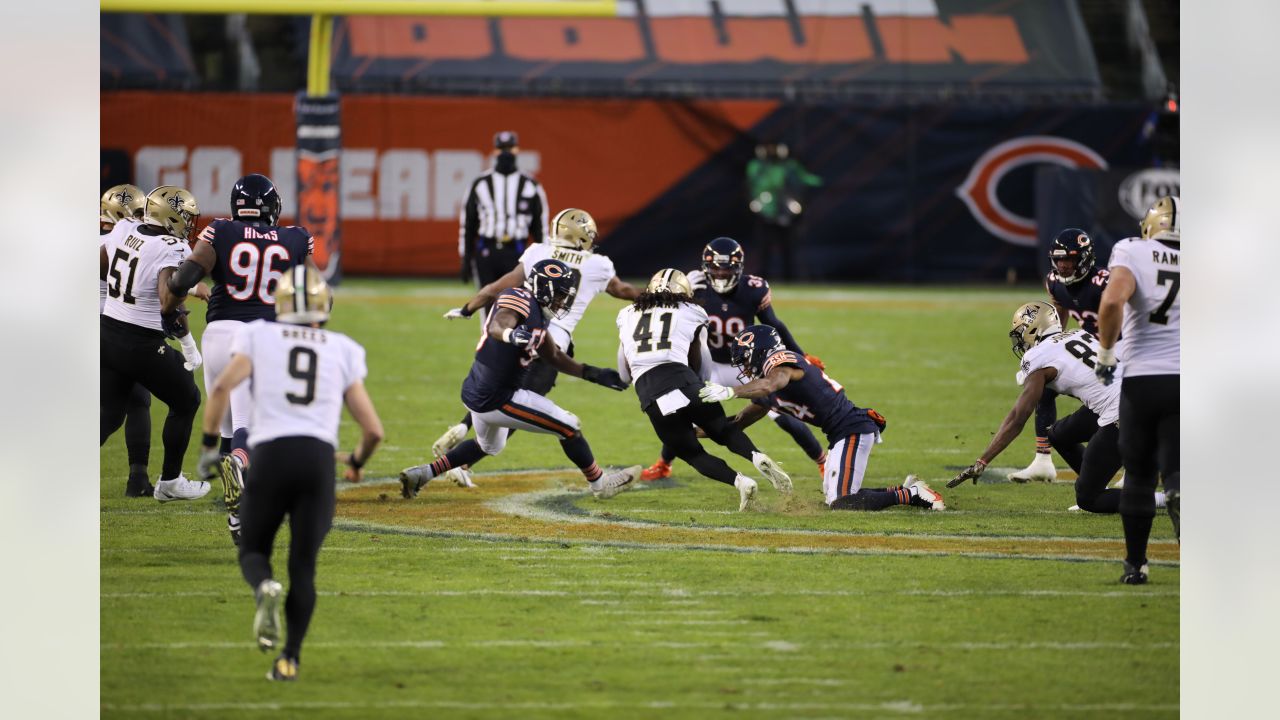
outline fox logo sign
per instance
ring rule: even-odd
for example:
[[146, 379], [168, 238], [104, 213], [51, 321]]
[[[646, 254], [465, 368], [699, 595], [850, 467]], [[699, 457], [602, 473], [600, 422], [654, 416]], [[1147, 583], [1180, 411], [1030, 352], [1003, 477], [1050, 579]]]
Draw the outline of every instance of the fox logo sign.
[[1092, 149], [1076, 141], [1052, 136], [1024, 136], [997, 144], [981, 155], [971, 169], [964, 182], [957, 188], [956, 193], [967, 206], [974, 217], [986, 230], [1011, 244], [1034, 247], [1037, 241], [1036, 226], [1034, 219], [1017, 215], [1004, 206], [998, 196], [997, 189], [1002, 178], [1015, 168], [1034, 163], [1051, 163], [1071, 168], [1107, 169], [1107, 162]]

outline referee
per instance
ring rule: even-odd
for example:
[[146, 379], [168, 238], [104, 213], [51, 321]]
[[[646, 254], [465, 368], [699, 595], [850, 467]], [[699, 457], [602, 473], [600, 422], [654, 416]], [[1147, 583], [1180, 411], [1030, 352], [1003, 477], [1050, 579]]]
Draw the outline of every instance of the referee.
[[518, 137], [514, 131], [500, 131], [494, 137], [494, 166], [473, 181], [460, 219], [459, 251], [462, 258], [462, 279], [464, 283], [474, 277], [480, 289], [506, 274], [516, 266], [528, 243], [541, 241], [547, 235], [548, 219], [548, 206], [544, 190], [537, 180], [517, 169]]

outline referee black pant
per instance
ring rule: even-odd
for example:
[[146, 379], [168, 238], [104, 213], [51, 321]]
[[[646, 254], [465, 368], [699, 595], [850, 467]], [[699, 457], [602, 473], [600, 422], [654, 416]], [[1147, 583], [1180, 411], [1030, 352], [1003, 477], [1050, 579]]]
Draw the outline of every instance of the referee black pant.
[[140, 385], [169, 407], [162, 434], [164, 455], [161, 479], [172, 480], [181, 474], [184, 457], [190, 440], [193, 421], [200, 404], [200, 393], [192, 374], [184, 368], [184, 359], [182, 354], [167, 344], [162, 332], [127, 323], [104, 315], [100, 319], [100, 446], [124, 423], [135, 383]]
[[240, 507], [241, 533], [239, 560], [243, 576], [255, 591], [262, 581], [273, 578], [270, 559], [277, 531], [288, 515], [290, 538], [288, 563], [289, 587], [285, 605], [287, 636], [283, 654], [297, 660], [316, 604], [315, 578], [318, 554], [324, 539], [331, 527], [336, 505], [334, 446], [313, 437], [295, 436], [266, 441], [251, 449], [250, 464], [253, 469], [253, 483], [246, 484]]
[[1138, 566], [1145, 562], [1149, 535], [1155, 512], [1154, 492], [1159, 479], [1163, 477], [1166, 493], [1177, 494], [1180, 486], [1180, 433], [1180, 375], [1153, 375], [1149, 376], [1126, 377], [1122, 380], [1120, 410], [1120, 445], [1126, 476], [1120, 507], [1125, 532], [1128, 563]]
[[1082, 510], [1097, 513], [1115, 513], [1119, 511], [1121, 491], [1117, 489], [1106, 489], [1109, 482], [1120, 469], [1122, 464], [1119, 446], [1119, 431], [1115, 422], [1099, 428], [1097, 415], [1083, 405], [1075, 412], [1053, 424], [1048, 431], [1049, 443], [1078, 475], [1075, 484], [1076, 502]]

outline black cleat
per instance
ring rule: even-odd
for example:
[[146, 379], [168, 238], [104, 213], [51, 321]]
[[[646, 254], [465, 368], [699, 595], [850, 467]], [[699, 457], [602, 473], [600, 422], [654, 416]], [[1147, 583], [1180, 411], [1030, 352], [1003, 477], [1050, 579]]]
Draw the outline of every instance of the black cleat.
[[1128, 561], [1124, 561], [1123, 566], [1124, 572], [1120, 579], [1121, 584], [1134, 585], [1139, 585], [1148, 583], [1148, 566], [1145, 562], [1139, 567], [1132, 566]]
[[154, 494], [154, 487], [145, 476], [131, 476], [128, 481], [126, 488], [125, 496], [130, 498], [143, 497], [151, 498]]
[[282, 681], [291, 682], [297, 680], [299, 663], [296, 659], [289, 658], [282, 654], [275, 659], [270, 670], [267, 674], [265, 678], [271, 681]]

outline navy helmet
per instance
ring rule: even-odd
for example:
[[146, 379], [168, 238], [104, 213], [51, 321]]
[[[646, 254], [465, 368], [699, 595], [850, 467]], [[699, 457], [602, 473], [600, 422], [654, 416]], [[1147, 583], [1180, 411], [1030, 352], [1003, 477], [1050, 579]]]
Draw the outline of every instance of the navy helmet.
[[743, 272], [744, 264], [744, 253], [740, 244], [734, 239], [727, 237], [718, 237], [705, 246], [702, 257], [702, 268], [710, 285], [717, 293], [724, 294], [731, 292], [737, 285]]
[[739, 370], [739, 378], [745, 382], [763, 376], [765, 363], [770, 356], [785, 349], [783, 342], [776, 329], [768, 325], [759, 324], [748, 326], [738, 333], [729, 343], [731, 364]]
[[1049, 255], [1054, 270], [1065, 284], [1074, 284], [1090, 276], [1094, 270], [1095, 258], [1092, 240], [1086, 232], [1078, 228], [1067, 228], [1058, 233], [1053, 242]]
[[231, 197], [231, 213], [233, 219], [255, 225], [276, 225], [281, 213], [281, 199], [272, 181], [264, 175], [254, 173], [241, 177], [232, 188]]
[[574, 303], [580, 280], [579, 272], [559, 260], [547, 259], [538, 262], [531, 268], [525, 282], [526, 287], [532, 294], [541, 307], [553, 317], [560, 318], [567, 314]]

